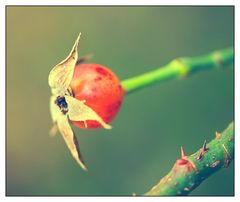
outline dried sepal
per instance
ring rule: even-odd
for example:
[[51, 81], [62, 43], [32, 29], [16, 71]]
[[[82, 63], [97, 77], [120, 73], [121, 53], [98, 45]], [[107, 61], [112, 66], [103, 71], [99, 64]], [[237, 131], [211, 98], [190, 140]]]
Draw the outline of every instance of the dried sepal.
[[49, 134], [51, 135], [49, 136], [55, 136], [58, 130], [57, 123], [57, 121], [58, 117], [62, 115], [58, 107], [54, 102], [55, 100], [55, 96], [51, 96], [50, 99], [50, 112], [53, 124], [51, 129], [50, 130]]
[[58, 130], [57, 122], [54, 122], [52, 125], [51, 130], [50, 128], [49, 134], [52, 138], [53, 137], [57, 134]]
[[48, 81], [50, 87], [51, 87], [53, 95], [54, 94], [64, 95], [66, 92], [68, 88], [73, 77], [74, 71], [75, 66], [78, 59], [78, 54], [77, 50], [80, 37], [81, 34], [79, 34], [75, 43], [68, 57], [54, 67], [49, 74]]
[[84, 170], [87, 170], [81, 155], [80, 152], [77, 139], [75, 136], [73, 131], [69, 123], [68, 117], [61, 112], [58, 107], [54, 102], [55, 100], [55, 96], [51, 96], [50, 101], [50, 110], [53, 122], [53, 125], [50, 131], [50, 136], [54, 136], [57, 132], [59, 129], [59, 131], [63, 137], [71, 153], [74, 158], [78, 163]]
[[87, 125], [86, 121], [89, 120], [93, 120], [98, 122], [106, 129], [111, 129], [112, 127], [103, 121], [103, 119], [91, 108], [86, 105], [84, 100], [80, 101], [73, 97], [69, 96], [65, 96], [65, 98], [67, 102], [69, 107], [68, 114], [70, 120], [73, 121], [83, 121], [86, 127]]
[[62, 114], [59, 109], [59, 108], [55, 103], [56, 96], [51, 96], [50, 99], [50, 112], [53, 123], [56, 122], [59, 116], [60, 115]]
[[57, 122], [59, 130], [63, 137], [71, 153], [74, 158], [83, 169], [87, 171], [87, 169], [82, 157], [80, 151], [77, 139], [69, 123], [67, 116], [64, 115], [60, 117], [59, 118]]

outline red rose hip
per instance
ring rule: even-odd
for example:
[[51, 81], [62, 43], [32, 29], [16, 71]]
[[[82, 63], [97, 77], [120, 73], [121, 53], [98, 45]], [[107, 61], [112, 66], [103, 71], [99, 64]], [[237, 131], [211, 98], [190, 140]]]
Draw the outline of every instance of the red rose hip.
[[[102, 118], [104, 122], [108, 123], [115, 117], [119, 110], [121, 106], [124, 96], [124, 91], [119, 80], [115, 74], [110, 70], [102, 65], [96, 64], [80, 64], [75, 67], [73, 78], [71, 82], [70, 86], [73, 92], [74, 97], [79, 100], [86, 100], [85, 104], [92, 109]], [[87, 128], [98, 128], [103, 126], [96, 121], [92, 120], [87, 120]], [[84, 121], [72, 121], [74, 125], [75, 125], [81, 128], [85, 128]]]

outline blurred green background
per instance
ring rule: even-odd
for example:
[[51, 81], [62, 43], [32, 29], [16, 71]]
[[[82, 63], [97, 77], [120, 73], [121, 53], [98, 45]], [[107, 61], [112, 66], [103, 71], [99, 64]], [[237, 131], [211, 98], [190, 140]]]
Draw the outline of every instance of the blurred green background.
[[[168, 63], [171, 59], [181, 56], [196, 56], [208, 53], [217, 49], [225, 48], [233, 45], [233, 7], [7, 7], [6, 11], [7, 21], [7, 155], [7, 195], [129, 195], [133, 192], [141, 194], [147, 191], [163, 177], [170, 169], [180, 154], [180, 146], [184, 146], [187, 154], [191, 154], [200, 148], [205, 139], [209, 141], [214, 138], [215, 131], [222, 131], [233, 119], [234, 112], [233, 69], [221, 70], [212, 70], [196, 74], [184, 80], [169, 81], [141, 90], [126, 97], [120, 112], [112, 123], [113, 130], [107, 131], [102, 129], [94, 130], [82, 130], [74, 127], [85, 160], [90, 172], [83, 172], [72, 158], [60, 134], [51, 139], [48, 134], [51, 124], [49, 109], [49, 101], [50, 91], [47, 80], [50, 69], [67, 56], [79, 32], [82, 31], [79, 56], [90, 53], [95, 54], [91, 62], [105, 65], [112, 69], [122, 80], [154, 69]], [[232, 163], [228, 169], [223, 169], [202, 183], [191, 195], [234, 195], [234, 167]]]

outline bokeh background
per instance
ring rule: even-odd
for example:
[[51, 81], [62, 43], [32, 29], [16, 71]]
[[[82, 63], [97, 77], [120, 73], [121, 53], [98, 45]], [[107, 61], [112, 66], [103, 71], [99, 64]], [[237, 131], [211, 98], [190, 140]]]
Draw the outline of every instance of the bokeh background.
[[[200, 148], [205, 139], [209, 141], [214, 138], [215, 131], [222, 131], [233, 119], [234, 111], [233, 68], [201, 72], [183, 80], [174, 80], [149, 87], [127, 96], [119, 114], [112, 123], [114, 130], [108, 131], [102, 129], [94, 130], [82, 130], [74, 127], [85, 160], [89, 168], [89, 172], [82, 171], [71, 156], [61, 136], [50, 138], [48, 134], [51, 123], [49, 111], [49, 102], [50, 90], [47, 83], [48, 74], [52, 67], [67, 56], [79, 32], [82, 31], [79, 56], [90, 53], [95, 54], [91, 62], [103, 64], [112, 69], [122, 80], [154, 69], [168, 63], [171, 59], [181, 56], [197, 56], [219, 49], [225, 48], [233, 45], [233, 7], [6, 7], [7, 23], [7, 128], [6, 175], [7, 195], [129, 195], [134, 192], [141, 194], [147, 191], [163, 177], [170, 169], [180, 154], [180, 146], [184, 146], [187, 154], [191, 154]], [[223, 169], [206, 180], [189, 195], [234, 195], [234, 167], [232, 163], [228, 169]]]

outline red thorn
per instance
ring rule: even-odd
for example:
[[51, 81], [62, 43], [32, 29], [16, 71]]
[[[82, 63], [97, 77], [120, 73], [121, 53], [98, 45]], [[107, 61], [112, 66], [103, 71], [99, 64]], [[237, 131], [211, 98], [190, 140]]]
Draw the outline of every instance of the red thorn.
[[182, 146], [181, 147], [181, 158], [184, 158], [186, 156], [185, 153], [185, 152]]

